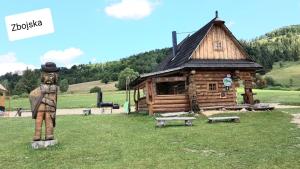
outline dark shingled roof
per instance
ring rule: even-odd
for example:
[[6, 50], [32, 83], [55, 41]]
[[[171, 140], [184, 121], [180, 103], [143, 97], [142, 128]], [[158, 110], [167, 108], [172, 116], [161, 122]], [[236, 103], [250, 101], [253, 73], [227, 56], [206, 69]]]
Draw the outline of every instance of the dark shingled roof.
[[[257, 70], [262, 69], [262, 66], [254, 62], [254, 61], [244, 50], [242, 46], [236, 38], [232, 34], [228, 28], [224, 24], [225, 22], [221, 20], [217, 17], [215, 17], [203, 27], [197, 31], [193, 34], [188, 36], [177, 45], [176, 57], [174, 57], [172, 53], [163, 60], [157, 67], [154, 72], [141, 75], [135, 82], [136, 83], [147, 77], [152, 76], [164, 74], [178, 71], [184, 69], [188, 68], [207, 69], [211, 69], [215, 70], [224, 68], [229, 69], [237, 69], [235, 68]], [[247, 57], [247, 59], [241, 60], [215, 60], [211, 59], [207, 60], [199, 59], [192, 59], [190, 58], [193, 52], [204, 38], [209, 31], [215, 24], [222, 25], [226, 32], [230, 34], [233, 39], [235, 43], [242, 51]]]

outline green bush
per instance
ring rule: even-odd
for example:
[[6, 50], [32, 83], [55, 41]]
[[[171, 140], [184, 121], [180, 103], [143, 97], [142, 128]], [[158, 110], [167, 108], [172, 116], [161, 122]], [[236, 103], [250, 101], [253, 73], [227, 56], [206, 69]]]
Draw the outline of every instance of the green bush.
[[104, 73], [102, 78], [101, 82], [107, 84], [110, 80], [110, 75], [108, 73]]
[[15, 95], [11, 96], [11, 99], [19, 99], [21, 97], [18, 95]]
[[69, 84], [67, 79], [64, 79], [60, 81], [59, 88], [62, 93], [66, 92], [68, 89], [69, 88]]
[[23, 93], [19, 96], [22, 98], [25, 98], [29, 96], [29, 94], [27, 93]]
[[90, 93], [94, 93], [101, 92], [101, 88], [97, 86], [93, 87], [91, 90], [90, 88]]
[[275, 80], [271, 77], [267, 76], [263, 79], [265, 79], [267, 85], [270, 86], [275, 86]]

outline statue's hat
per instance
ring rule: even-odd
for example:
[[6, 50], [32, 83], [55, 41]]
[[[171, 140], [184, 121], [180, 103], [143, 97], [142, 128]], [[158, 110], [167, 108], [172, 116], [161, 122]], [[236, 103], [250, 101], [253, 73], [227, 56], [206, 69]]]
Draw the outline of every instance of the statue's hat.
[[52, 62], [47, 62], [43, 65], [41, 65], [41, 70], [44, 72], [50, 73], [53, 72], [58, 72], [60, 69], [56, 67], [56, 64]]

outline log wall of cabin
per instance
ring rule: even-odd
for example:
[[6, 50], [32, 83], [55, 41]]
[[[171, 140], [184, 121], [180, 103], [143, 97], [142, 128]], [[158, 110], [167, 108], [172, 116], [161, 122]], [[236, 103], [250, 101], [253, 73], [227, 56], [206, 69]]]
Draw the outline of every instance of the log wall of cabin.
[[148, 105], [146, 101], [146, 97], [142, 97], [144, 98], [140, 98], [138, 101], [138, 111], [149, 111]]
[[188, 111], [190, 110], [188, 94], [185, 95], [157, 95], [154, 97], [153, 110], [154, 113], [173, 112], [181, 112]]
[[[196, 85], [197, 95], [197, 100], [200, 105], [200, 107], [223, 106], [233, 106], [237, 104], [236, 100], [237, 100], [236, 86], [237, 82], [237, 81], [232, 83], [232, 85], [228, 91], [225, 91], [223, 81], [227, 74], [232, 74], [232, 72], [228, 71], [197, 71], [195, 75], [193, 77], [193, 81]], [[242, 71], [237, 75], [243, 82], [246, 88], [247, 86], [251, 88], [252, 88], [253, 76], [254, 71]], [[211, 83], [216, 83], [217, 85], [217, 90], [215, 91], [209, 91], [208, 87], [210, 82]], [[221, 92], [225, 92], [226, 96], [225, 97], [221, 97]]]
[[[238, 76], [244, 83], [245, 88], [252, 88], [253, 76], [256, 73], [253, 71], [238, 71], [238, 74], [235, 74], [230, 71], [196, 71], [196, 73], [190, 77], [189, 81], [193, 83], [193, 90], [196, 90], [195, 94], [196, 92], [198, 104], [199, 102], [200, 107], [225, 106], [233, 106], [237, 104], [236, 99], [237, 101], [236, 88], [239, 81], [233, 81], [232, 85], [228, 91], [225, 91], [223, 81], [227, 74], [230, 74], [234, 76]], [[147, 111], [151, 116], [153, 113], [176, 112], [190, 111], [190, 106], [189, 89], [186, 90], [186, 94], [170, 95], [157, 95], [156, 91], [156, 87], [155, 80], [149, 78], [144, 85], [147, 91], [147, 96], [138, 99], [137, 102], [138, 111]], [[217, 91], [209, 91], [208, 87], [210, 83], [217, 83]], [[221, 97], [222, 92], [226, 93], [226, 97]]]
[[[196, 85], [197, 95], [197, 100], [200, 106], [200, 107], [221, 106], [233, 106], [237, 104], [236, 101], [236, 90], [234, 84], [231, 86], [229, 91], [225, 91], [224, 88], [223, 80], [226, 76], [226, 75], [231, 73], [232, 72], [224, 71], [217, 72], [215, 71], [209, 72], [203, 71], [199, 71], [192, 77], [196, 79], [193, 80]], [[217, 87], [216, 91], [209, 91], [208, 87], [210, 83], [216, 83]], [[221, 97], [221, 92], [225, 92], [226, 93], [226, 97]]]
[[[230, 59], [232, 60], [237, 59], [245, 59], [247, 58], [246, 54], [242, 52], [242, 50], [238, 47], [237, 43], [239, 42], [234, 42], [234, 39], [229, 36], [222, 26], [216, 25], [211, 28], [211, 29], [206, 36], [200, 43], [196, 49], [192, 54], [192, 59]], [[214, 42], [218, 42], [219, 41], [222, 45], [222, 49], [220, 50], [215, 50], [214, 47]]]

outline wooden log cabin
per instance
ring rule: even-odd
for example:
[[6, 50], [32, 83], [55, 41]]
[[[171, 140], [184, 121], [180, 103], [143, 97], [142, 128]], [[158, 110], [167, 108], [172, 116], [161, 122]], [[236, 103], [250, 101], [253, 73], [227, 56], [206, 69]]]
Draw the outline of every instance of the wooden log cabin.
[[253, 95], [252, 91], [253, 83], [256, 71], [261, 70], [262, 66], [256, 63], [245, 51], [239, 42], [225, 25], [224, 21], [218, 18], [218, 14], [216, 11], [216, 16], [207, 24], [193, 34], [189, 35], [178, 44], [177, 43], [176, 31], [172, 32], [173, 42], [172, 54], [166, 57], [158, 66], [154, 72], [141, 75], [130, 84], [134, 91], [134, 98], [136, 111], [147, 111], [151, 115], [154, 113], [173, 112], [190, 111], [194, 103], [199, 107], [214, 107], [218, 106], [231, 107], [237, 105], [237, 87], [244, 86], [245, 93], [244, 95], [244, 103], [250, 104], [254, 103]]

